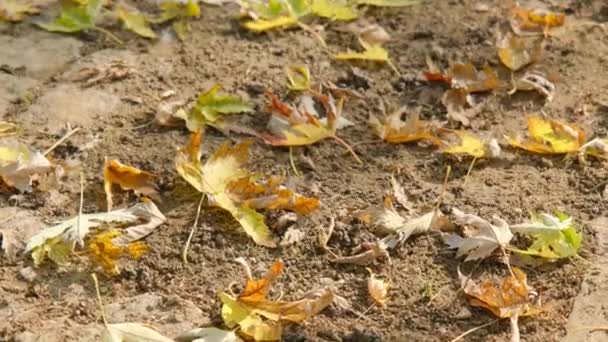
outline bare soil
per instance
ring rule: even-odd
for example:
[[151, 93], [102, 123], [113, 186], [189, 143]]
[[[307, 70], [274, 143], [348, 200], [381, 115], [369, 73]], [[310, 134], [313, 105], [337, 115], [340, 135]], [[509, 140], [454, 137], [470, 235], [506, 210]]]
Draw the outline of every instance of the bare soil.
[[[145, 241], [152, 250], [138, 262], [127, 261], [118, 277], [101, 277], [101, 292], [110, 321], [146, 321], [171, 337], [194, 326], [222, 326], [218, 293], [244, 277], [234, 258], [243, 257], [260, 273], [279, 257], [287, 267], [275, 290], [294, 300], [326, 278], [339, 282], [339, 290], [360, 314], [369, 307], [364, 266], [330, 264], [327, 255], [317, 248], [316, 231], [335, 216], [337, 226], [328, 246], [338, 253], [348, 256], [359, 244], [376, 238], [352, 213], [380, 203], [389, 190], [391, 174], [403, 185], [419, 213], [433, 206], [439, 196], [447, 164], [453, 168], [442, 210], [458, 209], [485, 217], [497, 215], [512, 223], [526, 221], [529, 211], [563, 211], [574, 217], [585, 238], [581, 256], [592, 261], [599, 252], [591, 222], [608, 211], [601, 183], [608, 179], [606, 166], [594, 161], [584, 165], [569, 158], [532, 155], [505, 147], [501, 159], [478, 163], [464, 182], [470, 161], [447, 157], [417, 144], [392, 145], [379, 142], [367, 124], [368, 113], [379, 113], [381, 100], [394, 108], [406, 104], [419, 111], [425, 119], [447, 121], [440, 100], [443, 88], [418, 80], [428, 54], [445, 66], [450, 61], [472, 62], [479, 67], [485, 63], [502, 70], [494, 46], [496, 24], [504, 21], [509, 8], [505, 1], [485, 1], [488, 11], [476, 11], [479, 1], [428, 0], [409, 8], [369, 10], [363, 18], [384, 27], [393, 39], [386, 45], [401, 76], [387, 66], [357, 65], [356, 76], [349, 65], [332, 59], [313, 36], [297, 28], [266, 34], [251, 34], [239, 27], [233, 7], [205, 7], [184, 42], [164, 38], [149, 42], [120, 29], [119, 24], [107, 27], [127, 42], [123, 50], [96, 32], [69, 36], [45, 33], [28, 23], [0, 26], [0, 119], [14, 121], [24, 129], [19, 139], [43, 151], [64, 135], [66, 122], [84, 129], [52, 152], [52, 159], [79, 159], [86, 175], [84, 211], [105, 211], [102, 171], [105, 156], [159, 175], [160, 209], [169, 220]], [[300, 192], [321, 198], [321, 209], [296, 223], [307, 236], [299, 244], [271, 250], [254, 244], [228, 215], [214, 209], [204, 210], [190, 250], [188, 266], [182, 263], [180, 254], [193, 223], [199, 195], [177, 175], [174, 165], [175, 150], [187, 142], [189, 134], [185, 127], [169, 128], [151, 124], [160, 102], [160, 94], [171, 89], [178, 93], [171, 99], [190, 101], [201, 91], [218, 82], [225, 90], [248, 98], [257, 105], [254, 113], [243, 117], [243, 125], [264, 127], [269, 115], [263, 111], [265, 88], [286, 95], [285, 65], [307, 64], [315, 80], [327, 80], [359, 90], [366, 98], [346, 101], [345, 115], [356, 124], [339, 132], [352, 145], [365, 164], [361, 165], [331, 140], [294, 150], [296, 163], [304, 175], [296, 178], [289, 164], [288, 150], [255, 143], [252, 148], [250, 169], [263, 174], [286, 174]], [[284, 336], [285, 341], [448, 341], [465, 331], [495, 319], [481, 309], [470, 307], [459, 288], [457, 265], [468, 274], [475, 265], [463, 264], [445, 246], [438, 233], [416, 237], [391, 252], [392, 264], [377, 262], [371, 269], [391, 282], [390, 302], [383, 308], [374, 307], [363, 316], [331, 307], [302, 325], [288, 326]], [[605, 136], [608, 128], [607, 32], [608, 8], [602, 0], [553, 1], [554, 8], [567, 12], [566, 28], [548, 40], [544, 59], [535, 67], [555, 77], [557, 88], [555, 99], [547, 105], [540, 95], [526, 93], [489, 95], [483, 111], [471, 120], [472, 132], [501, 139], [504, 133], [525, 131], [525, 114], [543, 110], [549, 117], [577, 124], [593, 136]], [[29, 256], [12, 263], [0, 258], [0, 341], [96, 341], [102, 328], [89, 271], [81, 262], [67, 268], [33, 267]], [[520, 321], [522, 337], [527, 342], [558, 341], [566, 335], [567, 320], [590, 263], [578, 260], [569, 260], [525, 269], [530, 283], [541, 295], [546, 313]], [[79, 177], [69, 177], [59, 190], [20, 194], [0, 193], [0, 208], [16, 207], [30, 222], [51, 222], [69, 218], [78, 212]], [[102, 65], [116, 59], [126, 60], [137, 72], [125, 79], [84, 88], [71, 77], [85, 66]], [[343, 31], [344, 23], [322, 23], [330, 52], [358, 48], [354, 35]], [[508, 341], [509, 321], [502, 321], [467, 336], [468, 341]], [[233, 133], [227, 136], [210, 128], [203, 139], [204, 159], [225, 141], [239, 141], [248, 137]], [[505, 273], [498, 259], [488, 259], [474, 270], [475, 278]], [[128, 207], [138, 200], [132, 195], [121, 193], [115, 199], [116, 207]], [[271, 227], [279, 215], [268, 214], [268, 222]], [[594, 298], [605, 299], [605, 289]], [[608, 316], [605, 306], [597, 315]]]

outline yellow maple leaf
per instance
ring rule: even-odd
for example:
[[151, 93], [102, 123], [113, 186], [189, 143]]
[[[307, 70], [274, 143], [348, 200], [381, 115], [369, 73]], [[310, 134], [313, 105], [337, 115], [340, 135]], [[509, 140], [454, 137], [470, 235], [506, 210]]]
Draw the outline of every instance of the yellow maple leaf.
[[118, 268], [116, 264], [117, 260], [125, 256], [129, 255], [135, 259], [138, 259], [148, 251], [148, 248], [146, 244], [140, 241], [127, 244], [126, 246], [116, 245], [112, 240], [122, 234], [119, 231], [110, 229], [97, 234], [88, 242], [88, 255], [92, 262], [100, 265], [107, 274], [114, 275], [118, 274]]
[[345, 2], [341, 2], [337, 0], [313, 0], [312, 2], [311, 9], [313, 13], [319, 16], [327, 18], [334, 20], [338, 20], [345, 21], [352, 20], [358, 18], [358, 13], [352, 4]]
[[407, 119], [405, 122], [402, 117], [406, 108], [401, 108], [391, 114], [381, 121], [373, 115], [370, 114], [369, 123], [380, 137], [387, 142], [392, 143], [404, 143], [422, 140], [426, 140], [436, 145], [441, 145], [441, 140], [433, 135], [430, 125], [426, 122], [419, 119], [418, 113], [409, 114]]
[[497, 154], [491, 151], [490, 143], [485, 142], [476, 136], [465, 131], [455, 130], [457, 131], [449, 131], [455, 134], [460, 138], [459, 144], [450, 145], [442, 150], [443, 153], [454, 154], [461, 155], [459, 154], [469, 155], [478, 159], [480, 158], [493, 157], [500, 152], [498, 145], [495, 141], [491, 142], [498, 150]]
[[153, 180], [158, 176], [121, 163], [117, 160], [107, 160], [106, 160], [103, 172], [104, 178], [104, 188], [106, 196], [108, 211], [112, 210], [113, 203], [112, 196], [112, 185], [117, 184], [124, 190], [133, 190], [138, 193], [148, 196], [155, 196], [157, 193]]
[[542, 57], [544, 46], [544, 40], [533, 37], [519, 37], [509, 32], [498, 39], [497, 48], [497, 53], [501, 62], [508, 68], [513, 71], [517, 71], [526, 66], [539, 61]]
[[585, 132], [581, 129], [573, 125], [553, 120], [533, 116], [528, 118], [528, 133], [530, 138], [523, 141], [512, 136], [505, 136], [510, 145], [532, 152], [542, 154], [563, 154], [577, 152], [585, 142]]
[[369, 44], [360, 39], [360, 43], [365, 50], [362, 52], [351, 52], [335, 54], [333, 58], [340, 60], [365, 60], [377, 62], [389, 62], [389, 56], [388, 51], [378, 44]]
[[279, 28], [289, 27], [295, 25], [298, 21], [297, 17], [289, 15], [291, 16], [281, 16], [276, 18], [270, 19], [261, 19], [244, 22], [243, 26], [249, 30], [257, 32], [263, 32]]

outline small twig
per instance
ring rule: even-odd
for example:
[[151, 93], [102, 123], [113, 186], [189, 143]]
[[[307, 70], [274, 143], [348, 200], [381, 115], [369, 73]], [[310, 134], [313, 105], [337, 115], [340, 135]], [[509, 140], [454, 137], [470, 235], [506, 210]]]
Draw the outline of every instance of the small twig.
[[313, 35], [321, 44], [323, 48], [327, 49], [327, 46], [325, 41], [322, 36], [311, 27], [299, 21], [297, 23], [299, 27]]
[[99, 287], [98, 280], [95, 273], [92, 273], [91, 276], [93, 280], [95, 286], [96, 294], [100, 312], [101, 314], [104, 325], [107, 326], [108, 324], [105, 314], [105, 312], [103, 304], [101, 298]]
[[184, 264], [188, 264], [187, 255], [190, 243], [198, 224], [199, 219], [202, 207], [204, 202], [206, 202], [207, 196], [206, 194], [203, 194], [199, 202], [196, 215], [195, 220], [190, 232], [182, 253], [182, 260]]
[[353, 148], [357, 146], [369, 144], [380, 143], [384, 141], [381, 139], [376, 139], [372, 140], [360, 141], [351, 145], [352, 149]]
[[349, 144], [339, 137], [334, 135], [335, 136], [332, 136], [335, 140], [346, 148], [351, 154], [359, 164], [364, 164], [362, 160], [361, 160], [353, 149]]
[[109, 38], [119, 45], [122, 46], [124, 46], [124, 42], [119, 38], [111, 32], [101, 27], [95, 26], [94, 25], [91, 29], [98, 31], [104, 34]]
[[290, 146], [289, 149], [289, 158], [290, 164], [294, 173], [296, 176], [300, 176], [302, 175], [297, 168], [293, 157], [293, 147]]
[[365, 314], [371, 310], [372, 308], [376, 306], [376, 304], [371, 304], [366, 310], [359, 315], [355, 321], [356, 322], [362, 318], [363, 318]]
[[495, 319], [495, 320], [477, 327], [470, 329], [465, 332], [452, 340], [449, 342], [455, 342], [460, 340], [466, 336], [480, 329], [484, 328], [493, 324], [501, 320], [502, 319]]
[[78, 236], [78, 241], [83, 245], [84, 243], [81, 238], [80, 228], [83, 209], [84, 195], [84, 173], [80, 171], [80, 200], [78, 216], [76, 227], [77, 232]]
[[389, 59], [388, 58], [387, 63], [393, 70], [397, 75], [397, 76], [401, 76], [401, 74], [396, 66], [392, 61], [393, 60]]
[[464, 179], [463, 184], [463, 188], [466, 187], [467, 182], [470, 174], [471, 173], [476, 161], [477, 161], [477, 157], [474, 157], [469, 167]]
[[51, 152], [69, 138], [75, 133], [81, 129], [78, 127], [68, 132], [54, 144], [43, 153], [44, 156], [48, 155]]
[[572, 332], [576, 332], [584, 330], [589, 330], [590, 332], [598, 330], [607, 331], [608, 331], [608, 326], [584, 326], [576, 328], [567, 331]]

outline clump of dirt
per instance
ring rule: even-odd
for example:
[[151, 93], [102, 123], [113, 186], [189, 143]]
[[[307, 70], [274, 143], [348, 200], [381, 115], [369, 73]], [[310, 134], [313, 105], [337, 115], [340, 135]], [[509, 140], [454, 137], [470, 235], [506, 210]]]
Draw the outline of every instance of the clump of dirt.
[[[407, 105], [420, 111], [424, 118], [445, 121], [445, 110], [440, 101], [441, 89], [417, 79], [428, 55], [443, 63], [456, 61], [500, 67], [494, 44], [496, 23], [503, 22], [509, 7], [501, 1], [486, 1], [487, 10], [480, 11], [476, 1], [426, 1], [408, 8], [368, 10], [366, 20], [383, 26], [393, 39], [386, 45], [400, 74], [388, 67], [364, 65], [355, 67], [333, 60], [315, 38], [297, 28], [260, 35], [246, 32], [235, 23], [234, 13], [222, 7], [205, 7], [185, 41], [147, 41], [122, 31], [118, 33], [126, 42], [124, 49], [116, 49], [101, 36], [63, 36], [42, 32], [26, 23], [0, 29], [0, 65], [0, 77], [9, 79], [14, 86], [0, 85], [0, 117], [16, 122], [24, 129], [19, 139], [44, 151], [63, 135], [66, 121], [84, 128], [52, 153], [52, 158], [79, 160], [85, 172], [85, 212], [105, 211], [102, 171], [105, 156], [159, 175], [160, 208], [169, 221], [145, 240], [152, 250], [138, 262], [127, 262], [119, 276], [101, 279], [101, 292], [110, 322], [128, 320], [151, 323], [172, 336], [191, 327], [222, 324], [217, 293], [242, 280], [242, 270], [232, 260], [242, 256], [260, 271], [280, 257], [287, 269], [277, 286], [292, 299], [319, 284], [323, 277], [338, 282], [341, 295], [351, 300], [353, 313], [330, 308], [299, 326], [287, 327], [285, 341], [445, 341], [494, 319], [482, 310], [470, 307], [461, 293], [456, 270], [460, 263], [436, 233], [413, 238], [390, 253], [392, 264], [376, 263], [372, 268], [391, 283], [390, 300], [385, 308], [372, 307], [364, 316], [357, 315], [370, 307], [366, 284], [368, 273], [362, 266], [332, 264], [317, 246], [316, 229], [334, 217], [337, 225], [328, 246], [346, 256], [360, 244], [375, 238], [368, 228], [353, 217], [351, 212], [381, 203], [390, 186], [391, 174], [402, 184], [417, 209], [432, 207], [440, 194], [447, 164], [453, 168], [441, 210], [458, 209], [485, 217], [497, 215], [512, 223], [526, 221], [529, 211], [564, 211], [574, 218], [584, 235], [583, 258], [597, 254], [594, 231], [587, 223], [608, 211], [602, 192], [608, 173], [598, 162], [583, 164], [559, 157], [530, 155], [506, 148], [501, 159], [478, 163], [467, 177], [469, 163], [441, 155], [417, 144], [391, 145], [379, 142], [367, 123], [369, 113], [379, 114], [382, 101], [393, 107]], [[199, 194], [176, 174], [174, 160], [176, 148], [185, 144], [189, 133], [184, 127], [166, 128], [152, 123], [163, 91], [176, 90], [173, 99], [187, 102], [217, 82], [227, 91], [252, 99], [256, 112], [244, 118], [248, 125], [265, 125], [264, 90], [287, 94], [284, 66], [305, 63], [316, 80], [326, 80], [358, 90], [365, 98], [346, 101], [345, 114], [355, 125], [340, 131], [340, 136], [352, 143], [364, 163], [359, 164], [332, 140], [294, 150], [296, 165], [305, 175], [296, 177], [289, 163], [289, 150], [256, 143], [251, 150], [251, 169], [262, 174], [287, 174], [301, 193], [321, 198], [320, 210], [298, 221], [298, 228], [306, 233], [304, 240], [293, 246], [268, 249], [255, 245], [226, 213], [212, 209], [204, 210], [190, 249], [188, 266], [181, 262], [181, 252], [194, 220]], [[0, 334], [8, 340], [83, 341], [99, 337], [98, 312], [86, 266], [32, 268], [28, 257], [12, 263], [0, 258]], [[604, 75], [608, 47], [604, 26], [593, 26], [605, 12], [603, 1], [568, 1], [560, 5], [573, 23], [549, 40], [541, 66], [558, 77], [556, 98], [542, 109], [549, 117], [577, 124], [592, 135], [605, 134], [607, 98], [597, 89], [608, 89], [608, 80]], [[555, 341], [566, 335], [566, 322], [588, 265], [575, 259], [526, 270], [530, 284], [540, 293], [547, 310], [542, 316], [520, 319], [521, 334], [526, 341]], [[470, 120], [473, 132], [501, 137], [504, 133], [524, 131], [526, 113], [542, 108], [543, 99], [533, 94], [491, 95], [483, 111]], [[77, 214], [80, 182], [75, 176], [52, 193], [0, 194], [0, 207], [20, 207], [34, 220], [55, 221]], [[117, 59], [126, 60], [137, 70], [126, 79], [84, 87], [70, 78], [78, 69]], [[325, 22], [324, 32], [330, 52], [355, 48], [355, 39], [341, 30], [342, 22]], [[509, 338], [509, 321], [501, 321], [467, 336], [468, 341], [503, 341]], [[203, 151], [205, 159], [223, 142], [248, 138], [238, 134], [227, 136], [210, 128], [204, 136]], [[497, 272], [499, 262], [490, 258], [474, 269], [474, 276]], [[128, 206], [137, 200], [126, 193], [115, 197], [115, 207]], [[57, 59], [41, 53], [59, 45], [63, 47]], [[24, 72], [12, 72], [24, 65]], [[269, 216], [270, 226], [277, 216]]]

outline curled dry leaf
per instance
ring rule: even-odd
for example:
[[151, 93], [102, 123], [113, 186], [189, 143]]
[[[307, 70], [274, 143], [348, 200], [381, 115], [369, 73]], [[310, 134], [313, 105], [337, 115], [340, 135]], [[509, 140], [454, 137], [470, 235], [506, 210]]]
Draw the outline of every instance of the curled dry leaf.
[[368, 265], [372, 263], [377, 259], [385, 259], [390, 265], [391, 261], [390, 256], [385, 246], [377, 241], [372, 243], [363, 243], [361, 246], [362, 252], [351, 256], [341, 257], [334, 257], [329, 261], [339, 264], [349, 264], [364, 265]]
[[158, 342], [172, 342], [173, 340], [161, 334], [149, 326], [139, 323], [119, 323], [115, 324], [105, 324], [105, 328], [102, 333], [100, 339], [103, 342], [147, 342], [151, 341]]
[[548, 35], [549, 29], [563, 25], [565, 21], [565, 14], [551, 11], [541, 8], [535, 8], [529, 9], [516, 6], [511, 10], [510, 23], [513, 31], [519, 35], [542, 35], [540, 34]]
[[550, 260], [554, 260], [576, 256], [581, 245], [582, 239], [582, 233], [577, 231], [572, 219], [565, 214], [557, 211], [554, 215], [544, 213], [532, 214], [530, 222], [510, 226], [513, 231], [531, 236], [533, 240], [532, 244], [525, 250], [513, 249], [516, 253], [527, 255], [535, 256]]
[[[26, 246], [25, 251], [31, 252], [35, 265], [39, 265], [48, 257], [56, 263], [61, 264], [67, 262], [67, 257], [74, 248], [77, 243], [84, 247], [84, 239], [93, 227], [97, 227], [105, 223], [111, 223], [132, 224], [132, 231], [138, 231], [142, 230], [149, 233], [165, 221], [162, 215], [163, 220], [158, 219], [156, 220], [149, 218], [153, 216], [156, 217], [160, 213], [152, 201], [148, 201], [136, 205], [130, 208], [117, 210], [105, 213], [85, 214], [80, 215], [65, 221], [57, 225], [44, 229], [37, 234], [31, 237]], [[121, 235], [112, 243], [117, 244], [121, 242]], [[134, 241], [130, 237], [127, 242]], [[131, 236], [130, 231], [125, 236]], [[136, 224], [143, 220], [145, 223]]]
[[327, 245], [333, 233], [335, 226], [335, 219], [334, 217], [330, 217], [330, 222], [327, 228], [321, 227], [319, 228], [318, 237], [319, 246], [324, 250], [328, 250], [328, 249]]
[[291, 226], [293, 227], [288, 228], [284, 235], [282, 240], [280, 243], [281, 246], [287, 246], [291, 245], [296, 244], [304, 239], [305, 235], [305, 233], [301, 230], [294, 227], [296, 226]]
[[402, 185], [398, 182], [394, 176], [391, 176], [392, 194], [397, 203], [407, 210], [412, 210], [410, 201], [409, 200]]
[[511, 92], [512, 93], [516, 91], [536, 91], [545, 96], [547, 102], [552, 102], [556, 89], [554, 83], [550, 81], [543, 75], [539, 73], [527, 72], [523, 77], [515, 81], [514, 88]]
[[526, 66], [539, 61], [542, 57], [544, 46], [544, 41], [542, 38], [530, 37], [519, 37], [509, 32], [503, 35], [499, 35], [497, 42], [498, 55], [501, 62], [508, 68], [513, 71], [519, 70]]
[[309, 90], [311, 86], [310, 83], [311, 78], [309, 69], [305, 66], [290, 66], [285, 69], [287, 78], [289, 83], [288, 86], [290, 90], [295, 91], [304, 91]]
[[37, 179], [42, 175], [50, 171], [52, 166], [50, 162], [42, 153], [31, 151], [26, 145], [19, 143], [9, 143], [5, 144], [0, 144], [0, 179], [7, 185], [15, 188], [21, 191], [32, 191], [32, 182]]
[[371, 298], [380, 306], [384, 306], [388, 300], [388, 291], [389, 287], [384, 280], [376, 278], [374, 273], [369, 269], [370, 276], [367, 283], [368, 287], [368, 293]]
[[460, 140], [459, 144], [447, 144], [447, 147], [443, 148], [441, 152], [445, 153], [459, 155], [468, 155], [478, 159], [483, 158], [495, 158], [499, 156], [501, 151], [496, 138], [486, 142], [474, 135], [465, 131], [456, 131], [448, 131], [458, 136]]
[[471, 306], [481, 307], [489, 311], [499, 318], [510, 318], [512, 326], [512, 337], [511, 341], [519, 341], [519, 330], [517, 326], [518, 317], [523, 316], [532, 316], [540, 313], [543, 310], [535, 304], [536, 293], [527, 283], [527, 277], [525, 273], [519, 269], [514, 267], [512, 270], [513, 275], [506, 276], [499, 287], [490, 281], [486, 281], [480, 284], [475, 284], [465, 277], [458, 271], [462, 284], [463, 289], [469, 300]]
[[594, 138], [579, 148], [579, 155], [583, 161], [586, 155], [590, 155], [602, 159], [608, 159], [608, 139], [604, 138]]
[[495, 250], [499, 248], [504, 251], [504, 249], [512, 239], [513, 235], [507, 222], [495, 216], [492, 224], [476, 215], [466, 214], [455, 208], [454, 207], [453, 213], [458, 223], [473, 228], [475, 232], [464, 238], [455, 234], [451, 234], [445, 237], [445, 241], [449, 248], [458, 249], [456, 257], [460, 257], [467, 254], [465, 261], [477, 260], [485, 258], [491, 255]]
[[104, 178], [104, 188], [106, 195], [107, 205], [108, 211], [111, 211], [113, 206], [112, 193], [112, 184], [118, 184], [122, 190], [133, 190], [136, 194], [140, 194], [151, 197], [157, 197], [156, 187], [153, 181], [158, 177], [155, 175], [121, 163], [117, 160], [110, 160], [106, 159], [106, 160], [103, 172]]
[[196, 328], [181, 334], [175, 338], [175, 342], [243, 342], [243, 340], [236, 335], [234, 331], [228, 331], [220, 329], [213, 327], [209, 327], [205, 328]]
[[405, 121], [402, 118], [406, 111], [406, 107], [402, 107], [388, 116], [382, 121], [373, 115], [369, 116], [369, 123], [379, 136], [385, 141], [391, 143], [404, 143], [422, 140], [428, 141], [435, 145], [439, 145], [442, 141], [434, 136], [432, 126], [428, 123], [419, 119], [419, 115], [415, 112], [408, 115]]
[[529, 139], [525, 140], [511, 136], [505, 136], [510, 145], [514, 147], [526, 150], [530, 152], [542, 154], [564, 154], [577, 152], [584, 145], [585, 139], [585, 132], [576, 126], [558, 121], [549, 119], [544, 119], [537, 116], [532, 116], [527, 119]]

